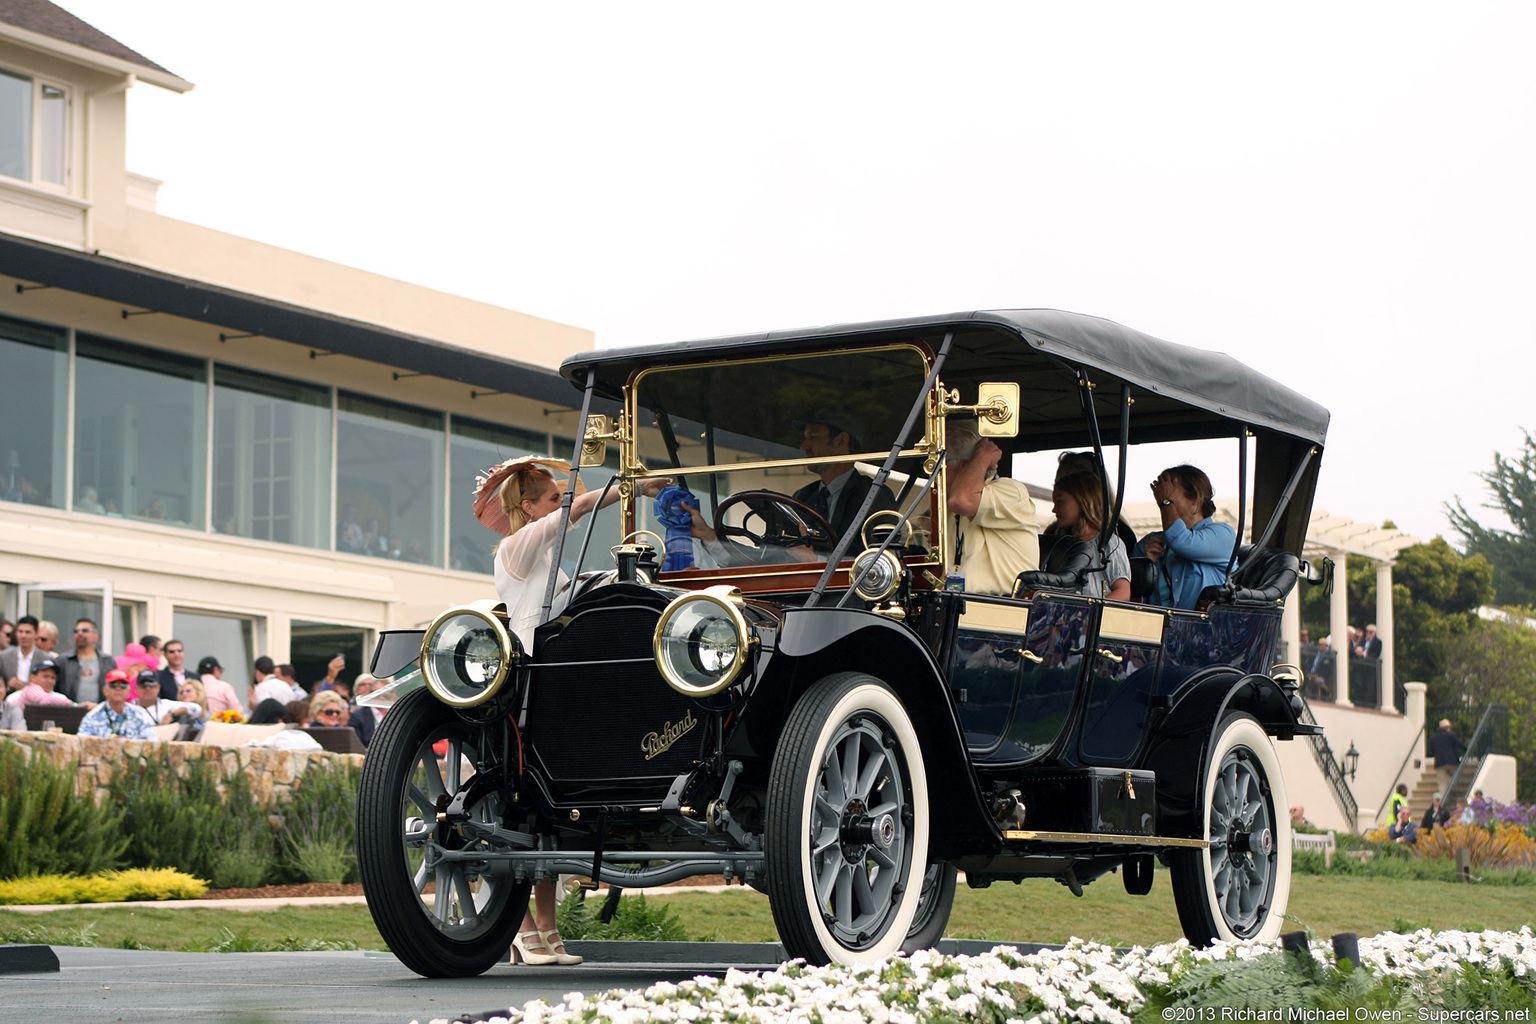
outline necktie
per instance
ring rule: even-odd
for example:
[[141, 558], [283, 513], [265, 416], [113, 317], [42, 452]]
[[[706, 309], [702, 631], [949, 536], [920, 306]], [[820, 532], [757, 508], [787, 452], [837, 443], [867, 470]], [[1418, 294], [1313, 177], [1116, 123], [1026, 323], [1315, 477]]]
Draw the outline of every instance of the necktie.
[[826, 484], [822, 483], [818, 487], [813, 497], [812, 506], [822, 517], [830, 522], [830, 491]]

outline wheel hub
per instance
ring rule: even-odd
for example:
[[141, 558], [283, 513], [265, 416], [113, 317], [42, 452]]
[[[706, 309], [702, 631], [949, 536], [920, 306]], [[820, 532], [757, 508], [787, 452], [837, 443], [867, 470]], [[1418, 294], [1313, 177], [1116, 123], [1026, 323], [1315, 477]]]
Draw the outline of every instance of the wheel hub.
[[872, 816], [866, 813], [866, 805], [861, 799], [849, 800], [844, 810], [839, 825], [839, 841], [844, 857], [850, 862], [857, 862], [864, 859], [867, 849], [872, 846], [882, 850], [888, 850], [895, 844], [898, 834], [898, 825], [893, 815], [885, 813]]

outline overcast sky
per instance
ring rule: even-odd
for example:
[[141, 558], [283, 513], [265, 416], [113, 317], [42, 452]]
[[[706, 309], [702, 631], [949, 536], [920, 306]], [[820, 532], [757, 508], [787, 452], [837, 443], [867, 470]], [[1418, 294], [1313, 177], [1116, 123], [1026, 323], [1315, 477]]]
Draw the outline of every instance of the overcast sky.
[[1030, 4], [346, 3], [318, 0], [228, 6], [195, 0], [61, 0], [66, 8], [198, 86], [184, 97], [141, 84], [130, 93], [129, 169], [163, 179], [161, 213], [595, 331], [602, 346], [985, 308], [1054, 307], [1107, 317], [1168, 340], [1224, 351], [1329, 407], [1333, 417], [1316, 507], [1366, 523], [1388, 519], [1424, 538], [1449, 531], [1441, 506], [1456, 494], [1478, 506], [1493, 451], [1514, 452], [1523, 426], [1534, 428], [1531, 294], [1536, 262], [1535, 6], [1527, 4]]

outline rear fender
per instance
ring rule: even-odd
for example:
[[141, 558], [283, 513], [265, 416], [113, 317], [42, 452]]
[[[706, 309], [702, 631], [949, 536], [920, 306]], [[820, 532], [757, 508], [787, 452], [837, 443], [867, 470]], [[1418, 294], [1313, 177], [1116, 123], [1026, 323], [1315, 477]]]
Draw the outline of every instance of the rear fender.
[[1289, 738], [1296, 725], [1288, 694], [1277, 682], [1262, 674], [1240, 675], [1236, 669], [1220, 665], [1195, 674], [1171, 696], [1169, 709], [1155, 727], [1155, 734], [1141, 767], [1155, 771], [1159, 835], [1203, 839], [1204, 776], [1207, 758], [1220, 723], [1232, 712], [1245, 712], [1257, 719], [1269, 734]]
[[751, 731], [759, 748], [771, 751], [793, 705], [808, 688], [832, 673], [852, 670], [866, 673], [888, 684], [906, 707], [923, 749], [930, 793], [934, 795], [931, 851], [939, 859], [998, 846], [997, 832], [979, 792], [979, 784], [964, 745], [963, 733], [943, 675], [927, 647], [903, 624], [861, 609], [812, 609], [787, 611], [777, 647], [763, 668], [751, 702]]

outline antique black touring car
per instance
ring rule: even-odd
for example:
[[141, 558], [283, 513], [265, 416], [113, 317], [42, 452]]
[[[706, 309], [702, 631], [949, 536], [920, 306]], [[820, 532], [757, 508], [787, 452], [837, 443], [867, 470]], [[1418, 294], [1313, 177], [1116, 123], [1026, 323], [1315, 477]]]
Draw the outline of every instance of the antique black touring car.
[[[1111, 871], [1141, 895], [1166, 865], [1185, 934], [1193, 941], [1276, 935], [1288, 898], [1291, 847], [1286, 798], [1272, 741], [1308, 734], [1295, 670], [1275, 664], [1284, 597], [1308, 571], [1299, 560], [1329, 416], [1323, 408], [1225, 356], [1163, 342], [1103, 320], [1051, 310], [982, 312], [588, 353], [565, 361], [561, 373], [584, 392], [577, 459], [593, 468], [616, 446], [623, 541], [598, 560], [573, 528], [581, 556], [568, 587], [549, 579], [543, 621], [525, 650], [494, 599], [446, 611], [425, 629], [384, 633], [372, 669], [406, 682], [370, 747], [360, 795], [358, 860], [378, 929], [405, 964], [425, 976], [475, 975], [505, 955], [536, 880], [565, 872], [630, 887], [716, 873], [766, 892], [787, 954], [815, 962], [868, 960], [933, 944], [944, 931], [960, 870], [969, 885], [1052, 878], [1073, 892]], [[1112, 524], [1122, 511], [1127, 456], [1141, 445], [1229, 438], [1239, 466], [1237, 537], [1252, 536], [1193, 610], [1148, 604], [1144, 581], [1127, 602], [1079, 592], [1084, 571], [1103, 563], [1105, 543], [1061, 543], [1006, 593], [976, 593], [954, 579], [956, 518], [947, 504], [946, 420], [963, 414], [1010, 457], [1074, 447], [1092, 451]], [[838, 530], [803, 485], [828, 466], [855, 466], [862, 503]], [[662, 475], [682, 490], [644, 499], [638, 482]], [[833, 451], [811, 445], [813, 424], [847, 439]], [[593, 401], [618, 403], [612, 417], [591, 412]]]

